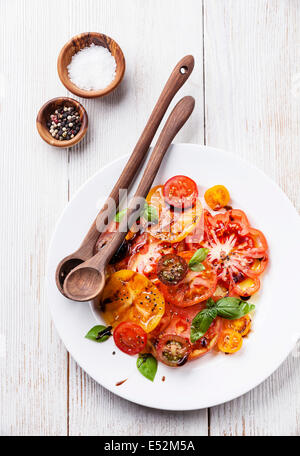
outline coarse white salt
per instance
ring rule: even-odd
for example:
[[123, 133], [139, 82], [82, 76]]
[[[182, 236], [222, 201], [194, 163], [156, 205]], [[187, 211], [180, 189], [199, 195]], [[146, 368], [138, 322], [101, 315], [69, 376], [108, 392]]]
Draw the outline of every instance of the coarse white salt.
[[73, 56], [71, 61], [67, 68], [70, 80], [79, 88], [85, 90], [100, 90], [106, 88], [114, 79], [116, 75], [116, 63], [115, 59], [108, 49], [102, 46], [91, 44], [91, 46], [85, 47]]

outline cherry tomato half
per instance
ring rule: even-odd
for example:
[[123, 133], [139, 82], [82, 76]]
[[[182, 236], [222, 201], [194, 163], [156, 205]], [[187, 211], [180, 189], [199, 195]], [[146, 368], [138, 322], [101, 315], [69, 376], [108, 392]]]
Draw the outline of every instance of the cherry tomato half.
[[119, 349], [125, 353], [130, 355], [134, 355], [141, 352], [145, 348], [147, 341], [147, 335], [145, 331], [138, 325], [129, 321], [120, 323], [115, 329], [113, 333], [114, 340], [116, 345]]
[[167, 254], [160, 258], [157, 264], [157, 275], [159, 279], [163, 284], [172, 286], [176, 285], [184, 278], [187, 273], [188, 269], [188, 265], [184, 258], [178, 255], [174, 254]]
[[228, 204], [230, 200], [230, 195], [226, 187], [222, 185], [215, 185], [207, 190], [204, 195], [205, 200], [207, 204], [212, 210], [217, 211], [222, 208], [228, 205]]
[[198, 189], [196, 184], [193, 180], [188, 177], [182, 175], [178, 175], [171, 178], [166, 182], [163, 188], [163, 193], [165, 201], [170, 205], [174, 207], [180, 208], [184, 207], [187, 208], [193, 206], [198, 196]]
[[227, 329], [223, 331], [222, 331], [219, 337], [218, 342], [218, 346], [219, 350], [225, 353], [230, 354], [237, 352], [242, 346], [243, 341], [242, 336], [240, 333], [232, 329]]
[[191, 347], [191, 346], [188, 340], [182, 337], [175, 334], [164, 334], [159, 340], [157, 347], [157, 355], [160, 361], [169, 366], [173, 367], [177, 367], [181, 366], [187, 362]]

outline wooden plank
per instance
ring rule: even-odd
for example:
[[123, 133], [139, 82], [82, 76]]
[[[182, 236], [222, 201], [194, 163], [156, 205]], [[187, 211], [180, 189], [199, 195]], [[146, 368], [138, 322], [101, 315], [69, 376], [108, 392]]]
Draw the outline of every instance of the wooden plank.
[[[206, 105], [206, 144], [227, 149], [263, 169], [266, 173], [277, 181], [300, 211], [299, 174], [300, 170], [299, 99], [299, 56], [300, 32], [298, 27], [300, 16], [300, 2], [280, 0], [241, 0], [237, 1], [219, 0], [204, 0], [205, 95]], [[210, 415], [210, 435], [299, 435], [300, 393], [299, 379], [300, 369], [296, 358], [291, 355], [275, 374], [253, 391], [234, 401], [212, 409]], [[249, 188], [256, 183], [249, 182]]]
[[[154, 0], [148, 2], [116, 0], [108, 1], [99, 0], [77, 3], [77, 9], [71, 8], [68, 30], [70, 36], [84, 30], [96, 30], [106, 33], [114, 38], [123, 49], [127, 65], [125, 79], [118, 90], [110, 96], [100, 100], [84, 102], [90, 117], [90, 130], [85, 141], [69, 154], [70, 195], [91, 175], [102, 166], [112, 160], [132, 150], [142, 130], [159, 94], [173, 67], [182, 56], [189, 53], [194, 54], [197, 64], [195, 70], [189, 81], [176, 98], [176, 101], [185, 94], [195, 95], [197, 103], [196, 109], [188, 124], [175, 140], [179, 142], [203, 142], [202, 67], [202, 4], [196, 0], [191, 0], [187, 3], [176, 0], [165, 2]], [[170, 413], [148, 409], [132, 404], [113, 395], [94, 382], [78, 367], [74, 361], [70, 359], [70, 396], [69, 429], [70, 435], [170, 435], [207, 434], [207, 420], [206, 411], [187, 413]], [[188, 17], [193, 17], [193, 21], [187, 20]]]
[[[182, 413], [161, 412], [137, 406], [114, 396], [94, 382], [70, 359], [69, 384], [67, 354], [51, 322], [44, 289], [46, 252], [55, 222], [68, 197], [68, 179], [70, 195], [99, 167], [131, 150], [174, 63], [185, 53], [194, 53], [197, 64], [192, 78], [177, 98], [184, 94], [195, 95], [197, 103], [196, 112], [176, 141], [203, 143], [202, 80], [202, 46], [201, 3], [194, 0], [187, 2], [170, 0], [165, 4], [156, 0], [142, 5], [138, 0], [122, 1], [87, 0], [74, 3], [69, 0], [31, 1], [6, 0], [1, 3], [2, 25], [0, 32], [0, 115], [1, 119], [0, 194], [2, 211], [8, 223], [1, 226], [0, 243], [2, 256], [7, 259], [2, 275], [3, 304], [0, 308], [0, 404], [0, 435], [71, 435], [104, 434], [133, 435], [137, 434], [183, 435], [208, 433], [206, 411]], [[299, 175], [299, 43], [299, 1], [275, 0], [240, 0], [236, 2], [221, 0], [204, 0], [205, 24], [206, 144], [228, 149], [259, 166], [279, 183], [299, 210], [300, 206]], [[122, 47], [127, 61], [126, 77], [120, 89], [105, 99], [84, 102], [90, 117], [90, 131], [82, 144], [68, 152], [58, 151], [45, 145], [33, 130], [37, 110], [44, 101], [54, 96], [68, 94], [57, 79], [56, 58], [61, 47], [70, 36], [85, 30], [102, 31], [114, 37]], [[212, 409], [210, 415], [210, 434], [215, 435], [299, 435], [299, 362], [292, 355], [270, 379], [250, 393], [235, 401]], [[68, 385], [70, 407], [68, 420]]]
[[[62, 92], [56, 73], [57, 48], [68, 35], [64, 30], [64, 18], [57, 10], [68, 12], [59, 1], [41, 3], [37, 0], [26, 2], [10, 0], [1, 2], [0, 57], [0, 70], [5, 87], [1, 89], [0, 108], [1, 125], [0, 188], [2, 222], [0, 235], [1, 255], [6, 264], [1, 268], [2, 287], [2, 304], [0, 308], [0, 332], [2, 344], [0, 362], [1, 379], [0, 394], [1, 411], [0, 418], [0, 435], [62, 435], [67, 433], [67, 354], [51, 322], [44, 289], [45, 265], [48, 245], [58, 215], [67, 202], [67, 152], [52, 149], [41, 140], [35, 129], [35, 120], [39, 107], [48, 99]], [[62, 31], [58, 37], [57, 30]]]

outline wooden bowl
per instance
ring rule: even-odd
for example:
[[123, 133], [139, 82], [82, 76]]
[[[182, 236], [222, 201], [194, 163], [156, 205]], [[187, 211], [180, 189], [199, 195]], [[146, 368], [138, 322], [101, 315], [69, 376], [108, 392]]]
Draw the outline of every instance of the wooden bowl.
[[[50, 100], [43, 105], [39, 111], [37, 116], [36, 123], [37, 129], [42, 139], [49, 144], [56, 147], [65, 148], [71, 147], [78, 143], [85, 135], [87, 131], [88, 125], [88, 116], [86, 111], [82, 105], [77, 101], [71, 98], [65, 97], [58, 97]], [[50, 119], [50, 115], [54, 113], [57, 107], [61, 106], [74, 107], [78, 111], [81, 121], [81, 126], [79, 131], [75, 137], [69, 140], [58, 140], [52, 137], [47, 126], [47, 123]]]
[[[122, 51], [118, 44], [111, 38], [106, 35], [94, 32], [89, 33], [83, 33], [74, 37], [64, 45], [58, 57], [57, 68], [60, 79], [64, 86], [75, 95], [85, 98], [92, 98], [101, 97], [108, 94], [119, 85], [123, 78], [125, 70], [125, 59]], [[99, 90], [90, 90], [90, 91], [81, 89], [71, 82], [69, 77], [67, 68], [71, 61], [73, 55], [82, 49], [91, 45], [92, 43], [99, 46], [99, 45], [107, 48], [114, 57], [116, 61], [116, 74], [115, 78], [106, 88]]]

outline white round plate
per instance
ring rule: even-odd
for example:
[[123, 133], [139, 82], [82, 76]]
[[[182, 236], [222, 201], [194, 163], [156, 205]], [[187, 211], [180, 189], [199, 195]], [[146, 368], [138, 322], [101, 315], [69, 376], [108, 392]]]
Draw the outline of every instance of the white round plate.
[[[57, 264], [64, 257], [77, 249], [98, 211], [99, 205], [109, 193], [129, 157], [123, 157], [97, 172], [76, 194], [63, 213], [57, 225], [49, 251], [47, 275], [48, 297], [54, 323], [67, 349], [80, 366], [95, 380], [114, 393], [133, 402], [155, 408], [170, 410], [191, 410], [214, 406], [242, 395], [259, 384], [277, 369], [293, 348], [300, 334], [300, 306], [295, 291], [299, 278], [300, 245], [299, 241], [300, 219], [296, 211], [286, 196], [277, 185], [259, 170], [221, 150], [197, 145], [180, 144], [172, 146], [166, 155], [155, 183], [162, 183], [172, 176], [178, 174], [188, 175], [198, 183], [201, 196], [205, 189], [216, 184], [223, 184], [228, 188], [232, 197], [232, 206], [246, 211], [252, 225], [264, 232], [269, 244], [270, 262], [262, 281], [261, 290], [255, 298], [256, 309], [253, 321], [253, 330], [245, 340], [242, 348], [236, 355], [226, 356], [221, 353], [212, 353], [176, 369], [170, 368], [160, 363], [154, 382], [147, 380], [136, 370], [136, 357], [131, 357], [116, 349], [112, 338], [103, 343], [96, 343], [84, 337], [88, 330], [100, 321], [89, 303], [72, 302], [62, 296], [56, 288], [54, 277]], [[115, 384], [125, 379], [129, 379], [119, 387]]]

